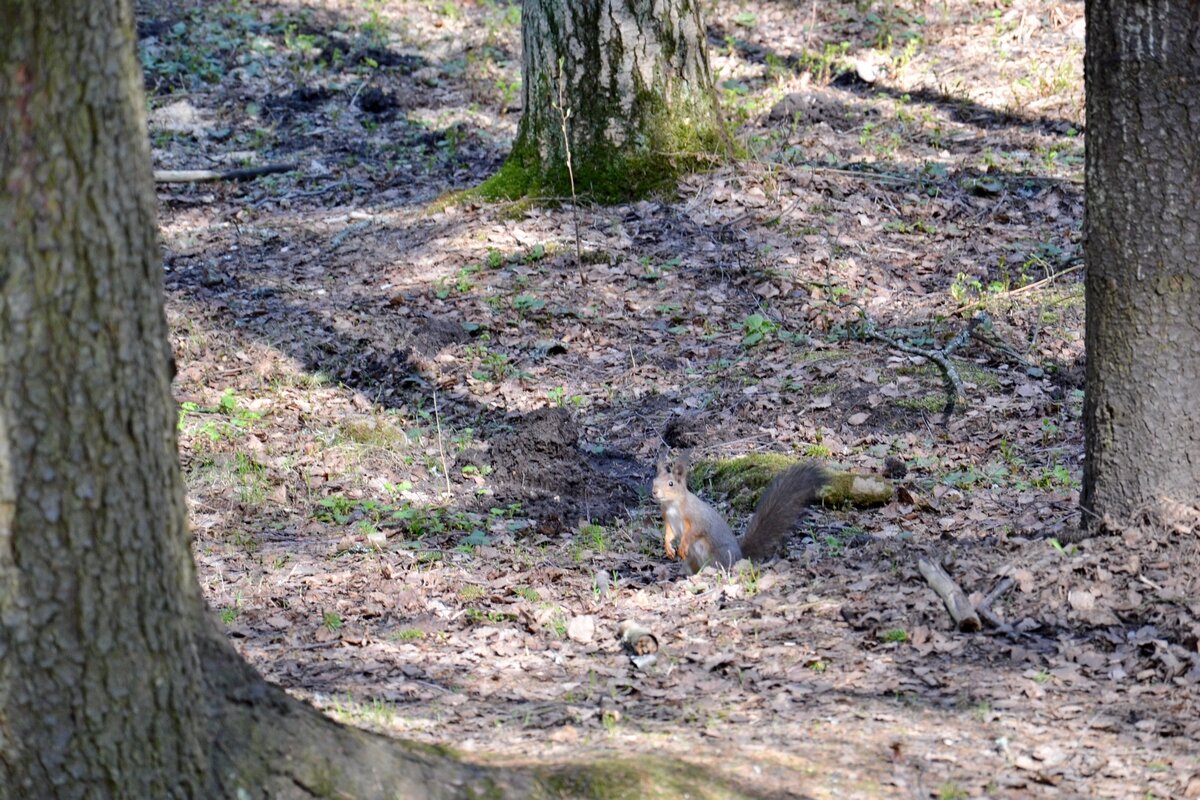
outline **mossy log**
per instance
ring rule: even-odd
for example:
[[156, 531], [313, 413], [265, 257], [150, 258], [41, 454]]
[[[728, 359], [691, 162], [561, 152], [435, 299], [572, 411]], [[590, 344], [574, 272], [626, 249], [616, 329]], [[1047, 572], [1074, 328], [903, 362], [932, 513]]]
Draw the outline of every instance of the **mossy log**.
[[[703, 460], [694, 463], [689, 481], [693, 489], [707, 494], [728, 497], [732, 507], [747, 513], [753, 511], [764, 488], [778, 473], [802, 460], [779, 454], [764, 453], [744, 456], [731, 459]], [[827, 470], [831, 482], [819, 493], [818, 498], [822, 505], [837, 507], [845, 506], [868, 507], [882, 505], [890, 501], [894, 494], [894, 488], [890, 481], [880, 476], [857, 474], [843, 471]]]

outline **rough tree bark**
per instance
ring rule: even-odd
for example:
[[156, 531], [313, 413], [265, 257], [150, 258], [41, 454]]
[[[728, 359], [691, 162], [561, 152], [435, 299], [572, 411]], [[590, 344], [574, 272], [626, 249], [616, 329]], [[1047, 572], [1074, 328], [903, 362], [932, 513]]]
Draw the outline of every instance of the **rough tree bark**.
[[182, 481], [178, 465], [154, 200], [130, 2], [0, 0], [0, 535], [0, 798], [95, 797], [168, 798], [637, 796], [647, 788], [707, 796], [730, 794], [706, 777], [654, 761], [529, 770], [487, 768], [461, 762], [438, 748], [398, 742], [338, 725], [268, 684], [233, 651], [206, 613], [189, 550]]
[[[512, 152], [502, 170], [480, 188], [486, 196], [515, 198], [529, 193], [571, 197], [571, 171], [577, 192], [603, 202], [632, 198], [671, 184], [678, 175], [730, 151], [721, 120], [708, 61], [705, 31], [696, 0], [524, 0], [522, 5], [523, 63], [523, 114]], [[570, 171], [564, 141], [569, 141]]]
[[1087, 3], [1087, 46], [1085, 62], [1087, 116], [1085, 253], [1088, 272], [1087, 283], [1085, 438], [1087, 456], [1081, 502], [1089, 530], [1118, 529], [1141, 518], [1169, 516], [1175, 503], [1196, 506], [1200, 500], [1200, 258], [1200, 49], [1200, 22], [1195, 3], [1182, 0], [1098, 0]]

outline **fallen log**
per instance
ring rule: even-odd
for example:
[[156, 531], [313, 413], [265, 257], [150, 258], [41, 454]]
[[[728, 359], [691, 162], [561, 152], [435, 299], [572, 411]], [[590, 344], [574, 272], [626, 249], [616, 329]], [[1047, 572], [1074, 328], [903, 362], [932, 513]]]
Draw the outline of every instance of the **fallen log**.
[[239, 168], [226, 170], [154, 170], [154, 179], [156, 183], [185, 183], [208, 182], [224, 180], [244, 180], [256, 178], [261, 176], [292, 171], [298, 168], [296, 164], [269, 164], [264, 166]]

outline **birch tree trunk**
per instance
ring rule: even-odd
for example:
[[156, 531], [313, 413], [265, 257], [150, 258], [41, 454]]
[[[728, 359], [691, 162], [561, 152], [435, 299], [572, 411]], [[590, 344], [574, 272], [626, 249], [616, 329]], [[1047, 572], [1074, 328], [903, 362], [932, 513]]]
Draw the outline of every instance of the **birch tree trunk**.
[[1084, 415], [1087, 457], [1081, 501], [1087, 526], [1093, 529], [1118, 529], [1141, 518], [1170, 518], [1179, 505], [1200, 506], [1200, 221], [1200, 47], [1200, 23], [1195, 4], [1178, 0], [1098, 0], [1087, 3], [1087, 117], [1085, 250], [1087, 267], [1086, 306], [1087, 385]]
[[702, 770], [660, 760], [506, 770], [464, 763], [440, 748], [395, 741], [338, 725], [267, 683], [236, 654], [206, 614], [189, 549], [182, 481], [176, 454], [176, 407], [170, 393], [169, 358], [149, 156], [130, 2], [0, 0], [0, 661], [0, 798], [300, 798], [633, 797], [644, 791], [733, 797]]
[[522, 7], [523, 61], [523, 114], [511, 155], [500, 172], [481, 187], [485, 196], [516, 198], [528, 194], [572, 196], [572, 177], [576, 193], [604, 202], [633, 198], [671, 185], [677, 176], [729, 153], [728, 140], [721, 121], [708, 60], [705, 32], [697, 0], [524, 0]]

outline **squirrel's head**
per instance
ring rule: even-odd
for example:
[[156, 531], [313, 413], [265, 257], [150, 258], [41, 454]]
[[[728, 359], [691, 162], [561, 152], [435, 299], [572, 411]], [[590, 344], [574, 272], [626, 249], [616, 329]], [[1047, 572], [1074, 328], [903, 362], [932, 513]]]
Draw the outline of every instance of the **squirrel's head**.
[[660, 502], [677, 496], [686, 491], [686, 484], [689, 459], [689, 454], [685, 451], [676, 460], [673, 465], [669, 465], [666, 457], [660, 457], [657, 462], [657, 473], [652, 485], [652, 495]]

